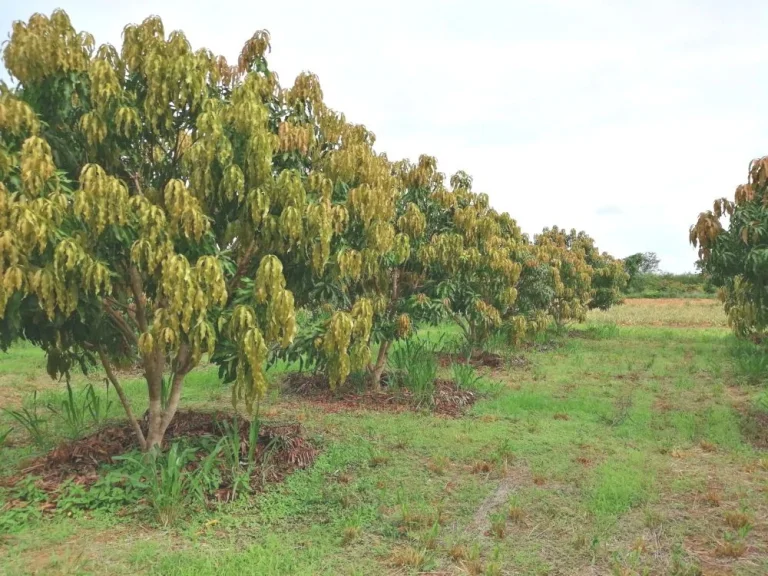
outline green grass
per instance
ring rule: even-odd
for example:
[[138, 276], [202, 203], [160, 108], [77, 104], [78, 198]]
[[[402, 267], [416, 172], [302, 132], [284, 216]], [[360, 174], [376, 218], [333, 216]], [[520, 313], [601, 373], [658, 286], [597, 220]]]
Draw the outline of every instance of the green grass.
[[[695, 574], [694, 567], [726, 569], [733, 574], [765, 574], [768, 570], [768, 498], [768, 461], [743, 435], [745, 408], [764, 404], [765, 389], [740, 375], [732, 338], [725, 328], [688, 328], [600, 323], [576, 327], [577, 334], [556, 339], [554, 347], [522, 351], [531, 364], [492, 372], [480, 370], [486, 395], [464, 418], [451, 419], [423, 413], [327, 412], [321, 406], [275, 395], [264, 408], [279, 420], [301, 417], [309, 435], [324, 449], [314, 466], [252, 498], [192, 515], [173, 529], [160, 529], [141, 515], [95, 512], [68, 517], [58, 514], [20, 524], [0, 542], [2, 573], [129, 574], [134, 573], [206, 576], [210, 574], [415, 574], [421, 571], [467, 573], [470, 565], [480, 573], [551, 574]], [[191, 373], [184, 392], [184, 407], [227, 409], [229, 395], [211, 367]], [[27, 390], [43, 364], [40, 352], [21, 347], [2, 359], [3, 386]], [[726, 511], [743, 511], [757, 520], [749, 533], [733, 536], [746, 544], [744, 555], [735, 558], [716, 556], [729, 528], [723, 518]], [[35, 450], [15, 429], [10, 447], [1, 448], [0, 474], [13, 474]], [[131, 379], [125, 385], [139, 413], [144, 410], [143, 381]], [[64, 391], [46, 384], [40, 400], [60, 398]], [[433, 341], [452, 329], [429, 329], [421, 332]], [[54, 441], [62, 435], [53, 418], [47, 424]], [[0, 432], [9, 422], [1, 416]], [[450, 378], [450, 366], [439, 375]], [[115, 403], [113, 417], [121, 416]]]

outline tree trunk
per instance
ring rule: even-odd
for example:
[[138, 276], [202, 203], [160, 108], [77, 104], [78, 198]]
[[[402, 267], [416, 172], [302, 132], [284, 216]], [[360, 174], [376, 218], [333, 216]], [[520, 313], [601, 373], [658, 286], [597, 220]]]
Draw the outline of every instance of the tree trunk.
[[149, 398], [148, 419], [148, 426], [146, 446], [147, 451], [161, 446], [164, 433], [162, 429], [163, 410], [162, 405], [162, 371], [145, 371]]
[[388, 350], [391, 344], [390, 340], [381, 341], [376, 363], [371, 369], [371, 385], [374, 389], [379, 390], [381, 389], [381, 377], [385, 368]]
[[182, 344], [174, 362], [175, 370], [172, 375], [170, 392], [168, 398], [168, 403], [167, 407], [162, 407], [162, 370], [153, 370], [147, 373], [147, 378], [150, 402], [149, 403], [149, 427], [146, 444], [146, 449], [160, 448], [167, 430], [177, 411], [180, 402], [183, 385], [186, 374], [191, 370], [190, 353], [188, 345]]
[[140, 447], [143, 451], [147, 449], [147, 442], [140, 425], [133, 413], [130, 402], [124, 392], [119, 382], [115, 376], [110, 363], [102, 348], [98, 350], [100, 359], [105, 370], [109, 382], [113, 385], [126, 413], [128, 419], [133, 428]]

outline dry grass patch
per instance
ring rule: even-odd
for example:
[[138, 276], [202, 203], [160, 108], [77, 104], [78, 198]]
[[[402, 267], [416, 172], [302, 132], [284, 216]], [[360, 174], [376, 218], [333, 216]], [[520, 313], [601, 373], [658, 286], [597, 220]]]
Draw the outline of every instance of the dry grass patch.
[[607, 311], [594, 310], [589, 313], [588, 319], [597, 322], [603, 322], [614, 323], [621, 326], [697, 327], [727, 327], [727, 322], [721, 303], [714, 299], [627, 299], [623, 305], [614, 307]]

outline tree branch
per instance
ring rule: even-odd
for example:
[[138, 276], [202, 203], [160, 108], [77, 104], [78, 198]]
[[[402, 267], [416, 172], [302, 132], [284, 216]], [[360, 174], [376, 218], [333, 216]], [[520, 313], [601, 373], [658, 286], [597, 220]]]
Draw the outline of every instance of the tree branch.
[[135, 345], [138, 345], [138, 338], [136, 335], [135, 331], [130, 328], [120, 313], [112, 308], [109, 302], [105, 299], [103, 302], [104, 309], [113, 320], [120, 331], [127, 339], [127, 340]]
[[183, 381], [186, 375], [192, 368], [192, 358], [191, 351], [187, 343], [182, 343], [176, 356], [175, 365], [170, 393], [168, 399], [168, 404], [162, 418], [161, 427], [161, 434], [164, 435], [165, 431], [173, 418], [178, 408], [180, 401]]
[[99, 356], [106, 373], [108, 379], [113, 386], [123, 406], [129, 421], [133, 428], [142, 450], [146, 450], [146, 440], [139, 424], [132, 411], [130, 403], [114, 373], [107, 357], [101, 345], [98, 350]]
[[105, 297], [105, 301], [109, 303], [111, 307], [122, 312], [131, 319], [134, 324], [138, 325], [135, 312], [135, 306], [131, 306], [130, 304], [124, 304], [120, 302], [111, 296]]
[[237, 267], [235, 272], [227, 287], [228, 294], [233, 294], [235, 290], [236, 290], [240, 280], [247, 270], [248, 263], [256, 249], [256, 242], [252, 241], [241, 256], [237, 260]]
[[451, 318], [462, 330], [467, 338], [470, 339], [471, 337], [471, 333], [467, 325], [465, 325], [460, 316], [451, 310], [447, 307], [445, 308], [448, 314]]
[[136, 319], [140, 330], [143, 332], [147, 332], [146, 299], [143, 290], [142, 282], [140, 274], [137, 268], [132, 264], [129, 269], [130, 285], [134, 297], [136, 308]]
[[141, 186], [138, 173], [133, 173], [132, 172], [131, 177], [134, 183], [138, 195], [143, 195], [142, 187]]

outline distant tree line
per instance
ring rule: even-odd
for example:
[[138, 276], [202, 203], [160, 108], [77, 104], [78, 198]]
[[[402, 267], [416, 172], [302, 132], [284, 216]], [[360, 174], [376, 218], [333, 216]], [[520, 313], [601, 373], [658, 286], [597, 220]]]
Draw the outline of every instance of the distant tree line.
[[659, 258], [655, 252], [634, 253], [622, 260], [629, 279], [625, 291], [627, 297], [649, 298], [714, 297], [716, 289], [702, 271], [676, 274], [661, 271]]

